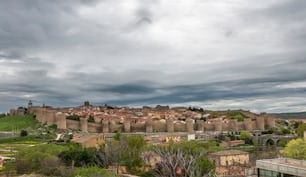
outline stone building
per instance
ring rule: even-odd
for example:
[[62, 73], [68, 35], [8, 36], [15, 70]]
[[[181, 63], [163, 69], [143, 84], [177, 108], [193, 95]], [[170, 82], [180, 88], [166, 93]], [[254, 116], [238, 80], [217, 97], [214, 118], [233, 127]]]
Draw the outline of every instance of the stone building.
[[220, 175], [245, 176], [245, 170], [248, 166], [249, 162], [249, 153], [244, 151], [234, 150], [224, 150], [226, 151], [221, 151], [209, 154], [208, 159], [214, 163], [216, 167], [216, 172]]
[[287, 158], [278, 158], [274, 159], [269, 159], [257, 160], [256, 162], [256, 166], [258, 170], [258, 177], [272, 177], [276, 176], [283, 177], [305, 177], [306, 175], [306, 161], [304, 160], [299, 160]]

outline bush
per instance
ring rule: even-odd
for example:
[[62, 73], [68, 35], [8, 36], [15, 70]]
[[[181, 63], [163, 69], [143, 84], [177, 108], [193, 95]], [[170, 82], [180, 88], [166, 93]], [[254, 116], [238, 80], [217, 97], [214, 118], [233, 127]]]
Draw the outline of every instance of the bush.
[[17, 115], [15, 116], [6, 116], [0, 119], [0, 131], [13, 131], [17, 129], [18, 128], [19, 130], [26, 129], [35, 129], [36, 125], [37, 125], [37, 121], [35, 119], [32, 115]]
[[104, 169], [94, 166], [95, 167], [83, 168], [77, 168], [75, 172], [70, 176], [73, 177], [78, 176], [87, 177], [91, 177], [96, 176], [96, 177], [100, 176], [105, 177], [116, 177], [116, 175], [110, 172], [106, 169]]
[[75, 120], [79, 121], [80, 120], [80, 116], [76, 115], [71, 115], [66, 117], [68, 118], [66, 119]]
[[57, 157], [59, 153], [67, 149], [67, 147], [50, 144], [41, 144], [43, 145], [38, 145], [30, 147], [25, 147], [20, 149], [16, 155], [16, 170], [18, 174], [31, 173], [35, 172], [38, 173], [44, 173], [49, 174], [55, 172], [55, 171], [60, 165], [60, 159]]
[[20, 135], [22, 137], [24, 137], [28, 135], [28, 132], [25, 130], [21, 130]]
[[247, 117], [245, 115], [239, 112], [228, 112], [226, 115], [230, 116], [232, 119], [237, 119], [238, 121], [242, 121]]
[[95, 121], [94, 117], [90, 115], [88, 119], [88, 122], [90, 122], [94, 123]]

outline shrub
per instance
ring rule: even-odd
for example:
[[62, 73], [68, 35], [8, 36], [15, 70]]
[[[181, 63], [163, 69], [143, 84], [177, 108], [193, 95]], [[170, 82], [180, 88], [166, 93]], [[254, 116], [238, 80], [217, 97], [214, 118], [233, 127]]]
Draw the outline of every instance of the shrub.
[[20, 135], [22, 137], [24, 137], [28, 135], [28, 132], [25, 130], [21, 130]]
[[76, 115], [71, 115], [66, 117], [68, 118], [66, 119], [75, 120], [79, 121], [80, 120], [80, 116]]
[[95, 120], [94, 117], [90, 115], [88, 119], [88, 122], [93, 122], [94, 124]]

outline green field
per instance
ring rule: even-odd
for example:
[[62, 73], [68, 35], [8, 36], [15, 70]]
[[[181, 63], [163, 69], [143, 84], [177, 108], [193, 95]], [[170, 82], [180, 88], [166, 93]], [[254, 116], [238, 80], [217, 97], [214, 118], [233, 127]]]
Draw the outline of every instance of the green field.
[[35, 129], [37, 122], [33, 116], [31, 115], [27, 115], [23, 116], [8, 116], [1, 118], [0, 119], [0, 131], [7, 131], [18, 132], [23, 129]]
[[240, 112], [230, 112], [226, 113], [226, 115], [231, 117], [233, 119], [237, 119], [238, 121], [242, 121], [246, 118], [247, 118], [245, 115]]
[[0, 138], [0, 145], [4, 143], [11, 144], [34, 144], [47, 142], [47, 141], [55, 139], [55, 136], [50, 134], [45, 134], [47, 135], [30, 135], [23, 137], [14, 137], [4, 138]]

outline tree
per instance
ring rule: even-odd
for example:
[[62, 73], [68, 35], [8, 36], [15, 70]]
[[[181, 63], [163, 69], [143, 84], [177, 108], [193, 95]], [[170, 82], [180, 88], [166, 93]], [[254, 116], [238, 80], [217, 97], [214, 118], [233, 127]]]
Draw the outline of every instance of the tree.
[[80, 121], [80, 116], [76, 115], [69, 115], [71, 116], [67, 116], [66, 118], [72, 120]]
[[24, 137], [28, 135], [28, 132], [25, 130], [21, 130], [20, 135], [22, 137]]
[[171, 146], [165, 147], [157, 146], [153, 147], [152, 151], [160, 157], [160, 161], [155, 169], [155, 176], [164, 177], [162, 176], [177, 177], [194, 177], [203, 176], [207, 175], [212, 172], [214, 168], [214, 164], [205, 158], [204, 158], [208, 151], [210, 151], [210, 147], [215, 147], [215, 143], [209, 144], [211, 143], [205, 143], [194, 141], [189, 142], [182, 142]]
[[300, 123], [296, 131], [297, 131], [297, 135], [300, 137], [303, 137], [304, 133], [305, 130], [306, 132], [306, 123]]
[[101, 146], [96, 156], [96, 161], [98, 165], [105, 168], [109, 166], [110, 165], [114, 165], [118, 167], [122, 165], [126, 166], [129, 173], [136, 174], [139, 172], [139, 167], [142, 167], [144, 164], [144, 162], [140, 155], [144, 148], [146, 143], [143, 137], [144, 136], [136, 135], [126, 136], [118, 133], [112, 140], [107, 142], [106, 144]]
[[243, 140], [248, 144], [252, 144], [251, 133], [248, 131], [241, 131], [240, 134], [240, 139]]
[[88, 122], [90, 122], [94, 123], [95, 121], [94, 117], [90, 115], [88, 119]]
[[56, 145], [52, 144], [41, 144], [43, 145], [38, 145], [31, 147], [29, 147], [21, 148], [16, 155], [16, 170], [18, 174], [31, 173], [31, 172], [44, 173], [42, 174], [52, 172], [53, 175], [55, 172], [61, 164], [60, 160], [57, 156], [58, 154], [66, 149], [66, 147]]
[[300, 159], [305, 160], [306, 158], [306, 139], [303, 139], [299, 138], [297, 139], [296, 139], [289, 141], [284, 150], [281, 151], [281, 154], [286, 157], [297, 159]]
[[77, 144], [71, 144], [69, 150], [64, 151], [59, 154], [59, 156], [66, 165], [74, 167], [84, 167], [91, 166], [95, 165], [95, 161], [96, 149], [94, 148], [84, 148]]
[[2, 118], [6, 117], [6, 114], [2, 113], [0, 114], [0, 118]]

